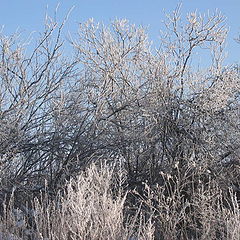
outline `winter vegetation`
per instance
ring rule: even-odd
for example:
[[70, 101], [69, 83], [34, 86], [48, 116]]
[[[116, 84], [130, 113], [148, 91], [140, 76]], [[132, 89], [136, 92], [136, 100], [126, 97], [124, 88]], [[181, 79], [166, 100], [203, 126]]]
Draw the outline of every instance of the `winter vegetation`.
[[[159, 47], [149, 41], [146, 28], [133, 25], [126, 20], [115, 20], [108, 27], [90, 20], [79, 25], [77, 35], [73, 35], [66, 41], [62, 33], [65, 22], [57, 23], [50, 16], [46, 17], [45, 29], [31, 45], [22, 41], [17, 33], [10, 36], [0, 35], [0, 234], [0, 239], [31, 240], [161, 240], [214, 239], [240, 240], [240, 84], [239, 67], [235, 65], [224, 65], [227, 28], [224, 17], [218, 12], [204, 15], [194, 12], [182, 18], [179, 7], [171, 14], [167, 15]], [[206, 56], [208, 66], [200, 67], [196, 64], [196, 54], [199, 50]]]

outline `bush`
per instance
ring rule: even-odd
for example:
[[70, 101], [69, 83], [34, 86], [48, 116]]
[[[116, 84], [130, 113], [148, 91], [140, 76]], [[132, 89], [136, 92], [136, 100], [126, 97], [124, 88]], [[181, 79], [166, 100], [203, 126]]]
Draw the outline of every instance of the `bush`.
[[[132, 218], [124, 219], [124, 206], [127, 194], [120, 191], [113, 193], [111, 186], [113, 183], [113, 170], [106, 166], [99, 168], [92, 164], [85, 172], [78, 176], [75, 180], [71, 180], [63, 191], [61, 191], [55, 200], [50, 200], [46, 194], [43, 194], [42, 198], [34, 200], [32, 212], [32, 223], [30, 226], [20, 209], [13, 209], [12, 204], [6, 205], [5, 212], [1, 225], [4, 234], [14, 234], [22, 236], [24, 239], [28, 237], [35, 239], [86, 239], [99, 240], [104, 239], [130, 239], [137, 235], [137, 239], [153, 239], [153, 226], [150, 221], [146, 222], [141, 217], [141, 223], [136, 223], [137, 214]], [[18, 211], [18, 215], [14, 214]]]

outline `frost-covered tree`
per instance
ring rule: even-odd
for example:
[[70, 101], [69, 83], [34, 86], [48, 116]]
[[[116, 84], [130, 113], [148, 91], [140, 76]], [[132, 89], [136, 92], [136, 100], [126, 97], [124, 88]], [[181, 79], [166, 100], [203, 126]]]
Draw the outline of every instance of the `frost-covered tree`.
[[[217, 12], [212, 15], [201, 15], [196, 12], [189, 14], [184, 20], [180, 15], [179, 7], [166, 20], [165, 27], [160, 36], [160, 45], [152, 44], [145, 28], [133, 25], [126, 20], [115, 20], [108, 26], [96, 23], [91, 19], [85, 23], [79, 25], [77, 37], [71, 38], [70, 42], [73, 52], [72, 56], [67, 56], [63, 48], [65, 43], [61, 35], [64, 24], [58, 24], [49, 18], [46, 23], [45, 30], [40, 36], [34, 48], [21, 44], [17, 35], [7, 37], [1, 34], [0, 39], [1, 46], [0, 53], [0, 153], [2, 190], [9, 192], [14, 188], [35, 193], [48, 186], [51, 191], [62, 186], [65, 181], [78, 174], [91, 161], [107, 159], [111, 162], [122, 162], [128, 173], [128, 185], [138, 188], [145, 180], [152, 184], [165, 182], [162, 173], [173, 176], [178, 173], [184, 175], [188, 170], [217, 177], [221, 182], [223, 171], [229, 181], [226, 186], [233, 184], [238, 185], [237, 173], [227, 174], [226, 165], [236, 163], [239, 158], [239, 75], [237, 67], [223, 65], [224, 47], [227, 32], [223, 16]], [[210, 59], [208, 65], [201, 68], [196, 65], [196, 53], [203, 50]]]

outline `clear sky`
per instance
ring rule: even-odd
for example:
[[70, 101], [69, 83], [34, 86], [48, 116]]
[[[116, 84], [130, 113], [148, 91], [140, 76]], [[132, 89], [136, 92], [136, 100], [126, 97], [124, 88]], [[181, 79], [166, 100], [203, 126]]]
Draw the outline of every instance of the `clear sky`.
[[[51, 15], [58, 4], [60, 4], [58, 12], [59, 19], [61, 20], [71, 7], [75, 6], [67, 25], [67, 29], [71, 32], [76, 32], [77, 27], [77, 23], [85, 21], [90, 18], [93, 18], [97, 21], [106, 23], [116, 18], [125, 18], [129, 19], [131, 23], [140, 24], [149, 27], [149, 35], [151, 40], [156, 41], [158, 40], [159, 31], [161, 28], [161, 21], [164, 20], [164, 11], [168, 13], [172, 11], [180, 1], [174, 0], [100, 0], [48, 0], [0, 0], [0, 25], [4, 25], [4, 34], [12, 34], [17, 28], [24, 32], [24, 34], [28, 34], [34, 31], [40, 31], [43, 27], [44, 18], [47, 5], [48, 7], [48, 13]], [[182, 15], [197, 10], [202, 13], [206, 13], [209, 9], [211, 13], [218, 9], [227, 17], [227, 24], [230, 28], [227, 47], [228, 55], [227, 63], [240, 63], [240, 44], [237, 44], [233, 39], [237, 37], [240, 33], [240, 0], [182, 0]]]

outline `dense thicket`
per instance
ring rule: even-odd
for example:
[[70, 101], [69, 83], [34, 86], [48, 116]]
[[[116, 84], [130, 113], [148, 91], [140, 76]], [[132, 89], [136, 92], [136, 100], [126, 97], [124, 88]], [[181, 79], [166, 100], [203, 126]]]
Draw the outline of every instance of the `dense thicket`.
[[[129, 24], [127, 20], [115, 20], [108, 26], [97, 24], [92, 20], [79, 25], [78, 35], [70, 40], [73, 55], [68, 56], [64, 49], [66, 43], [62, 37], [63, 24], [58, 24], [48, 17], [44, 31], [36, 42], [34, 49], [21, 44], [17, 34], [9, 36], [0, 35], [0, 170], [1, 174], [0, 199], [2, 203], [14, 193], [14, 207], [22, 209], [44, 191], [53, 199], [69, 180], [77, 176], [88, 167], [91, 162], [99, 163], [107, 160], [108, 164], [114, 164], [115, 171], [125, 171], [126, 177], [123, 186], [124, 191], [130, 191], [127, 196], [126, 206], [130, 207], [149, 198], [146, 194], [146, 184], [155, 196], [162, 195], [153, 200], [150, 205], [155, 208], [156, 240], [171, 230], [172, 237], [166, 234], [165, 239], [185, 239], [193, 237], [198, 238], [204, 233], [201, 216], [197, 214], [196, 195], [204, 197], [204, 192], [220, 194], [219, 200], [226, 209], [233, 209], [233, 204], [230, 196], [240, 197], [239, 150], [240, 142], [239, 93], [240, 87], [238, 66], [223, 66], [225, 41], [227, 33], [223, 17], [217, 13], [205, 16], [195, 13], [189, 14], [186, 19], [181, 19], [179, 9], [167, 17], [159, 46], [154, 50], [144, 28]], [[172, 211], [173, 215], [188, 214], [189, 218], [179, 218], [177, 222], [168, 226], [163, 224], [165, 217], [159, 213], [167, 213], [159, 205], [162, 200]], [[196, 64], [196, 52], [207, 58], [203, 69]], [[217, 229], [214, 234], [224, 237], [224, 231]], [[149, 211], [148, 204], [142, 204], [144, 213]], [[199, 203], [204, 200], [198, 198]], [[209, 204], [214, 208], [214, 203]]]

